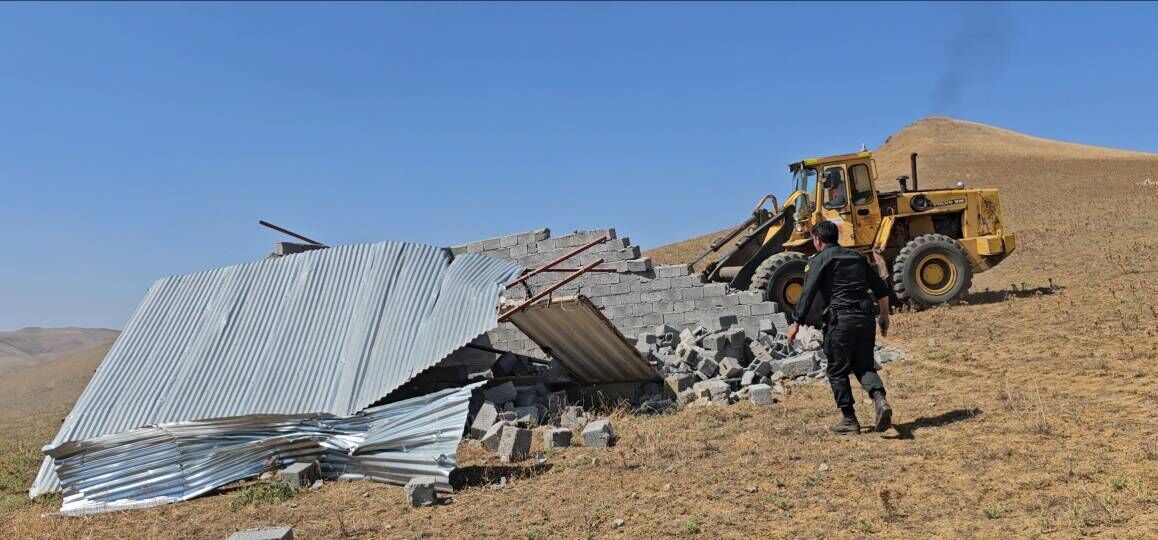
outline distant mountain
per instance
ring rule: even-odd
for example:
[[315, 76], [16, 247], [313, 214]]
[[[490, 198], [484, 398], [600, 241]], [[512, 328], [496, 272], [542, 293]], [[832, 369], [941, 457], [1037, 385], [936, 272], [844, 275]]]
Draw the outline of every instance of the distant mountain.
[[120, 333], [116, 330], [79, 328], [41, 328], [32, 327], [11, 331], [0, 331], [0, 375], [27, 367], [51, 361], [68, 354], [101, 345], [110, 345]]

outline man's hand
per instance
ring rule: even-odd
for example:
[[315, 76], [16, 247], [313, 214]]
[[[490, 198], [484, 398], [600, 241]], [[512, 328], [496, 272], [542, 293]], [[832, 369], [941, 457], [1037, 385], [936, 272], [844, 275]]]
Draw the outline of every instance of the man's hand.
[[799, 329], [799, 323], [793, 323], [789, 328], [787, 334], [787, 345], [790, 349], [794, 345], [794, 341]]
[[878, 317], [878, 324], [880, 328], [882, 338], [887, 336], [890, 323], [889, 312], [887, 310], [880, 313]]

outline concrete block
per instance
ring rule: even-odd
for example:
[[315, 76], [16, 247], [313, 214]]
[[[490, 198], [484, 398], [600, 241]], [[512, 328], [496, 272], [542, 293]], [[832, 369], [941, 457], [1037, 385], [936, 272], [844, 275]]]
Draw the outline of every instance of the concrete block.
[[773, 371], [773, 365], [771, 360], [756, 360], [749, 366], [750, 370], [760, 377], [765, 377], [770, 375]]
[[565, 428], [552, 428], [544, 431], [544, 446], [549, 449], [570, 447], [573, 432], [569, 429]]
[[786, 378], [795, 378], [801, 376], [805, 376], [815, 371], [819, 368], [818, 358], [814, 352], [809, 352], [802, 354], [775, 361], [771, 363], [774, 371], [782, 372]]
[[682, 288], [680, 290], [682, 299], [687, 300], [691, 300], [700, 299], [704, 298], [704, 291], [702, 287], [698, 286]]
[[665, 393], [672, 398], [677, 397], [679, 393], [692, 387], [696, 380], [695, 376], [691, 374], [677, 374], [665, 377]]
[[724, 331], [724, 334], [727, 338], [727, 344], [730, 349], [738, 349], [746, 346], [747, 338], [746, 331], [742, 328], [733, 326]]
[[716, 375], [718, 371], [718, 363], [711, 358], [702, 358], [697, 368], [696, 373], [697, 377], [702, 380], [706, 380], [710, 379]]
[[741, 377], [741, 386], [746, 387], [752, 385], [756, 381], [757, 375], [754, 371], [744, 371]]
[[698, 397], [696, 391], [689, 389], [683, 391], [678, 394], [676, 399], [677, 403], [681, 406], [685, 406], [695, 401]]
[[712, 283], [703, 286], [704, 298], [715, 297], [721, 297], [725, 296], [727, 289], [727, 285], [723, 283]]
[[603, 419], [588, 423], [582, 432], [582, 436], [585, 446], [593, 448], [606, 448], [614, 445], [617, 437], [614, 429], [609, 420]]
[[759, 333], [764, 334], [774, 335], [779, 332], [770, 319], [761, 319], [759, 322]]
[[430, 476], [421, 476], [410, 479], [405, 486], [406, 497], [408, 504], [412, 507], [422, 507], [433, 506], [438, 502], [435, 493], [435, 486], [437, 482], [437, 478]]
[[774, 401], [772, 394], [772, 387], [766, 384], [756, 384], [748, 387], [748, 396], [752, 404], [762, 406], [772, 405]]
[[738, 319], [735, 314], [723, 313], [716, 316], [707, 318], [705, 321], [708, 330], [714, 332], [725, 331], [738, 324]]
[[536, 427], [540, 425], [542, 418], [542, 408], [537, 405], [531, 405], [529, 406], [516, 406], [514, 411], [516, 416], [515, 420], [515, 424], [519, 426], [530, 428]]
[[718, 371], [721, 377], [728, 379], [739, 377], [745, 372], [739, 360], [733, 357], [726, 357], [719, 362]]
[[498, 450], [499, 444], [501, 437], [502, 431], [505, 427], [512, 426], [511, 422], [501, 421], [492, 425], [480, 439], [481, 445], [489, 451], [494, 452]]
[[771, 315], [770, 319], [777, 330], [778, 334], [786, 334], [790, 326], [785, 313], [776, 313]]
[[750, 306], [750, 312], [752, 316], [757, 316], [770, 315], [779, 312], [779, 307], [777, 303], [773, 302], [762, 302], [764, 303], [755, 304]]
[[662, 300], [662, 291], [645, 291], [640, 294], [640, 302], [645, 303], [653, 303], [658, 302]]
[[759, 304], [765, 301], [764, 295], [762, 292], [752, 291], [743, 291], [735, 294], [739, 297], [739, 303], [743, 305], [752, 305]]
[[726, 349], [728, 345], [728, 336], [721, 332], [715, 332], [703, 336], [702, 343], [704, 348], [711, 351], [722, 351]]
[[295, 488], [307, 487], [320, 478], [320, 472], [316, 461], [293, 463], [282, 469], [277, 474], [278, 481], [286, 483]]
[[719, 380], [700, 381], [694, 385], [692, 389], [696, 392], [697, 397], [701, 398], [705, 397], [714, 402], [727, 401], [729, 395], [731, 391], [731, 387], [727, 382]]
[[489, 401], [484, 401], [473, 421], [470, 428], [470, 432], [471, 436], [477, 439], [481, 439], [488, 429], [498, 421], [498, 416], [499, 412], [495, 404]]
[[229, 536], [227, 540], [294, 540], [293, 528], [289, 527], [271, 527], [273, 528], [249, 529], [236, 532]]
[[517, 396], [517, 391], [514, 384], [510, 382], [506, 382], [500, 385], [485, 389], [483, 392], [484, 399], [498, 405], [513, 401]]
[[669, 324], [682, 324], [686, 323], [686, 313], [682, 312], [674, 312], [672, 313], [663, 313], [662, 316], [663, 322]]
[[669, 278], [686, 276], [691, 273], [691, 269], [689, 265], [684, 264], [682, 265], [654, 266], [657, 277], [664, 277]]
[[617, 272], [624, 273], [638, 273], [647, 272], [652, 269], [652, 264], [650, 258], [646, 257], [641, 258], [617, 261], [615, 265]]
[[564, 408], [559, 420], [560, 427], [575, 430], [581, 430], [586, 425], [587, 421], [584, 410], [581, 406], [569, 406]]
[[502, 462], [512, 462], [521, 460], [527, 457], [530, 453], [532, 432], [528, 429], [524, 429], [512, 426], [507, 426], [503, 428], [498, 445], [497, 453]]

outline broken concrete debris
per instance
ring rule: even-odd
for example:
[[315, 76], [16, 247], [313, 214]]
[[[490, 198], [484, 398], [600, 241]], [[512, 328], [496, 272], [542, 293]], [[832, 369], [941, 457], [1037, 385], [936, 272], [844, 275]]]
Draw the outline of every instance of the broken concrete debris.
[[506, 463], [515, 462], [524, 459], [529, 456], [532, 442], [532, 432], [527, 429], [520, 428], [516, 426], [504, 426], [502, 429], [500, 439], [498, 443], [497, 453], [501, 460]]
[[551, 428], [544, 431], [544, 446], [549, 449], [570, 447], [573, 434], [572, 430], [567, 428]]
[[756, 384], [748, 387], [748, 396], [752, 404], [760, 406], [770, 405], [774, 403], [774, 399], [772, 395], [772, 386], [765, 384]]
[[603, 419], [591, 422], [583, 429], [582, 434], [584, 445], [591, 448], [606, 448], [612, 446], [616, 442], [617, 436], [615, 431], [609, 420]]
[[229, 536], [227, 540], [294, 540], [293, 528], [289, 527], [272, 527], [274, 528], [248, 529], [236, 532]]
[[493, 402], [489, 401], [485, 401], [480, 408], [471, 424], [471, 436], [479, 439], [483, 438], [489, 428], [494, 425], [498, 420], [499, 411]]
[[484, 435], [480, 438], [480, 442], [484, 448], [492, 452], [497, 452], [503, 429], [508, 426], [514, 426], [510, 422], [504, 421], [499, 421], [488, 428]]
[[411, 478], [405, 485], [405, 492], [407, 503], [412, 507], [423, 507], [432, 506], [437, 503], [435, 488], [438, 479], [434, 477], [424, 476]]
[[[773, 395], [787, 392], [779, 380], [790, 379], [800, 381], [824, 376], [828, 359], [822, 349], [823, 336], [819, 330], [804, 325], [800, 328], [793, 346], [788, 347], [786, 332], [790, 324], [783, 313], [774, 313], [759, 322], [760, 335], [749, 335], [744, 328], [736, 327], [736, 316], [726, 315], [707, 319], [676, 333], [666, 326], [656, 328], [654, 333], [644, 333], [636, 337], [637, 347], [653, 359], [657, 370], [664, 378], [664, 393], [678, 405], [733, 403], [744, 398], [759, 406], [774, 403]], [[905, 357], [905, 353], [899, 349], [877, 346], [876, 358], [879, 365]], [[646, 403], [650, 398], [646, 397], [639, 402]]]
[[320, 470], [316, 461], [292, 463], [278, 472], [278, 480], [296, 488], [306, 487], [312, 485], [315, 481], [320, 479]]

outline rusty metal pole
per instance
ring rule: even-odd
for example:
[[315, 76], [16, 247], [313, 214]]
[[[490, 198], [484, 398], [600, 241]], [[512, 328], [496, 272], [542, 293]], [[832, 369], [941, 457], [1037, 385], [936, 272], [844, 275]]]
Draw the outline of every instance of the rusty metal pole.
[[512, 315], [548, 295], [564, 285], [576, 279], [596, 266], [605, 262], [601, 258], [587, 265], [547, 288], [513, 308], [501, 314], [498, 318], [499, 322], [506, 322]]
[[535, 269], [508, 283], [504, 287], [508, 289], [523, 282], [532, 277], [550, 269], [568, 259], [585, 251], [598, 244], [608, 240], [608, 236], [605, 234], [598, 238], [556, 259], [545, 265]]

